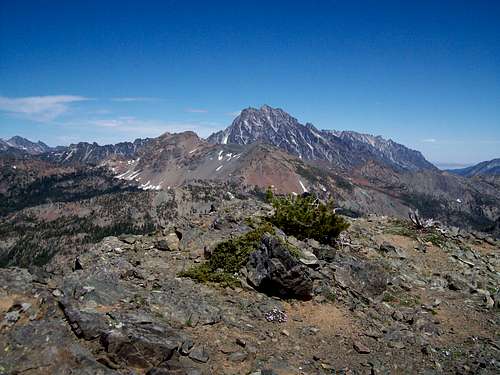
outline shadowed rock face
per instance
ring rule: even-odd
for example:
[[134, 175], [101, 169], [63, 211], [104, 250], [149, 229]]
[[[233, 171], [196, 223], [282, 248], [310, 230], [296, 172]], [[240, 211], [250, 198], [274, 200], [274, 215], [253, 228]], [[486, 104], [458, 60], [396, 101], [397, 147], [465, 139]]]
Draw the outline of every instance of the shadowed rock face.
[[276, 295], [285, 298], [292, 298], [311, 299], [313, 294], [313, 279], [309, 268], [299, 262], [299, 260], [293, 257], [285, 246], [275, 237], [268, 235], [263, 238], [260, 249], [250, 255], [248, 262], [246, 266], [247, 272], [247, 279], [252, 286], [258, 290], [269, 295]]

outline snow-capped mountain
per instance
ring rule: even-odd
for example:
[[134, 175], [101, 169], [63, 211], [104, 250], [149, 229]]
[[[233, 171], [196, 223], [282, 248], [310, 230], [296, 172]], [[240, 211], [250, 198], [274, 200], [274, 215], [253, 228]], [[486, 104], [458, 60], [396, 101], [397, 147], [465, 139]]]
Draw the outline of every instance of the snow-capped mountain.
[[67, 147], [60, 147], [56, 150], [44, 155], [44, 158], [52, 161], [65, 164], [78, 163], [92, 164], [96, 165], [108, 158], [114, 156], [120, 156], [126, 158], [133, 158], [137, 152], [151, 141], [151, 139], [147, 138], [145, 139], [137, 139], [132, 142], [121, 142], [116, 144], [100, 145], [95, 142], [91, 143], [85, 142], [80, 142], [76, 144], [72, 144]]
[[500, 175], [500, 158], [499, 158], [488, 161], [485, 161], [472, 166], [460, 169], [448, 170], [448, 172], [467, 177], [470, 177], [480, 175]]
[[271, 144], [303, 159], [309, 160], [320, 159], [332, 161], [335, 157], [331, 150], [328, 140], [311, 124], [304, 125], [298, 122], [299, 121], [281, 109], [277, 109], [264, 105], [260, 109], [250, 108], [244, 109], [228, 128], [213, 134], [208, 138], [208, 142], [222, 144], [249, 144], [257, 142]]
[[0, 140], [0, 150], [5, 151], [9, 150], [9, 148], [20, 151], [20, 152], [35, 155], [47, 152], [52, 149], [47, 145], [40, 141], [36, 142], [36, 143], [19, 136], [15, 136], [6, 140]]
[[347, 168], [364, 163], [369, 160], [374, 160], [397, 167], [409, 170], [436, 169], [433, 165], [424, 158], [420, 152], [408, 148], [391, 140], [387, 140], [379, 136], [375, 136], [348, 131], [319, 130], [310, 123], [302, 124], [283, 110], [264, 105], [260, 109], [252, 108], [244, 109], [228, 128], [213, 134], [208, 138], [208, 142], [222, 144], [248, 144], [258, 142], [274, 145], [302, 159], [311, 160], [327, 161], [337, 166]]
[[380, 136], [376, 136], [350, 131], [323, 130], [323, 132], [331, 135], [341, 140], [344, 145], [352, 152], [358, 153], [361, 158], [368, 159], [371, 157], [376, 160], [401, 167], [408, 170], [412, 170], [429, 169], [436, 170], [435, 166], [426, 160], [420, 152], [409, 148], [390, 139], [387, 140]]

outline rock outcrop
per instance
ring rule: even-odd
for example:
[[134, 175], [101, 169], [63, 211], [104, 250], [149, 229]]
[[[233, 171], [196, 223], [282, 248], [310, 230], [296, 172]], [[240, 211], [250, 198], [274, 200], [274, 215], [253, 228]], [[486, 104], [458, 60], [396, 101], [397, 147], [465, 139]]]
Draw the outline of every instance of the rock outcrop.
[[[204, 284], [179, 276], [179, 272], [204, 261], [205, 247], [212, 247], [228, 238], [248, 232], [248, 218], [257, 221], [270, 212], [264, 203], [244, 201], [235, 198], [224, 202], [212, 212], [193, 214], [190, 221], [178, 220], [175, 225], [180, 247], [163, 251], [158, 241], [171, 231], [106, 238], [85, 252], [59, 254], [44, 268], [0, 268], [0, 373], [65, 374], [258, 374], [325, 374], [334, 372], [371, 373], [403, 372], [416, 373], [472, 373], [495, 374], [499, 372], [497, 327], [499, 323], [499, 242], [484, 234], [443, 227], [439, 230], [416, 230], [408, 222], [381, 217], [353, 220], [335, 248], [312, 240], [300, 241], [278, 232], [275, 236], [265, 235], [260, 248], [251, 255], [246, 267], [246, 276], [255, 288], [225, 286], [215, 283]], [[317, 259], [307, 266], [301, 260], [305, 253], [310, 260]], [[290, 251], [289, 245], [300, 251]]]

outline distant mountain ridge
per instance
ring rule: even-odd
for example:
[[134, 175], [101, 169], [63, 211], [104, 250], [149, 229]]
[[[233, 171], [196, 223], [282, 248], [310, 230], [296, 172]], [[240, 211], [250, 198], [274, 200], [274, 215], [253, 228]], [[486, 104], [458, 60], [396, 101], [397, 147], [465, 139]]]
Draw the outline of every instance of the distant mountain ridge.
[[[397, 168], [413, 171], [426, 169], [437, 170], [437, 168], [425, 159], [420, 152], [408, 148], [391, 140], [387, 140], [381, 137], [358, 133], [353, 131], [320, 130], [310, 123], [302, 124], [296, 119], [281, 109], [265, 105], [260, 108], [245, 108], [229, 127], [208, 137], [208, 142], [214, 144], [233, 144], [246, 145], [254, 143], [263, 143], [275, 146], [306, 161], [324, 161], [341, 170], [348, 170], [372, 160]], [[7, 140], [0, 140], [0, 151], [15, 154], [39, 155], [46, 160], [67, 164], [76, 163], [92, 164], [96, 165], [113, 156], [132, 158], [136, 156], [138, 152], [151, 143], [152, 139], [137, 139], [132, 142], [121, 142], [116, 144], [100, 145], [93, 143], [81, 142], [67, 146], [50, 147], [40, 141], [36, 143], [17, 136]]]
[[40, 141], [35, 143], [25, 138], [19, 136], [15, 136], [11, 138], [5, 140], [0, 138], [0, 150], [13, 152], [18, 151], [22, 153], [26, 153], [32, 155], [42, 154], [51, 150], [51, 147]]
[[228, 128], [213, 134], [207, 138], [209, 142], [217, 144], [248, 144], [258, 142], [271, 144], [305, 160], [313, 160], [326, 161], [344, 169], [348, 169], [372, 159], [395, 167], [408, 170], [437, 169], [434, 165], [427, 161], [420, 152], [408, 148], [391, 140], [386, 140], [381, 137], [349, 131], [319, 130], [310, 123], [302, 124], [296, 119], [281, 109], [264, 105], [260, 109], [250, 108], [244, 109]]
[[67, 164], [77, 163], [97, 165], [106, 159], [113, 156], [121, 156], [125, 158], [133, 157], [140, 149], [151, 142], [152, 138], [138, 139], [132, 142], [121, 142], [114, 144], [100, 145], [96, 143], [81, 142], [67, 146], [63, 146], [51, 147], [40, 141], [34, 142], [19, 136], [15, 136], [7, 140], [0, 139], [0, 152], [18, 156], [27, 155], [38, 156], [44, 160], [58, 163]]
[[485, 161], [469, 167], [458, 169], [454, 169], [448, 170], [448, 172], [462, 176], [467, 177], [471, 177], [481, 175], [500, 175], [500, 158], [496, 158], [488, 161]]
[[44, 158], [52, 161], [65, 164], [78, 163], [97, 165], [106, 159], [113, 156], [120, 156], [126, 158], [134, 157], [139, 150], [151, 142], [152, 138], [146, 138], [144, 139], [137, 139], [132, 142], [122, 142], [115, 144], [100, 145], [95, 142], [91, 143], [85, 142], [80, 142], [76, 144], [72, 144], [66, 147], [61, 147], [58, 149], [44, 155]]
[[[441, 171], [434, 167], [415, 169], [421, 160], [418, 153], [389, 140], [353, 132], [319, 131], [310, 124], [300, 125], [292, 123], [296, 127], [291, 129], [281, 126], [281, 132], [295, 138], [294, 151], [298, 151], [302, 141], [314, 136], [320, 139], [306, 146], [311, 153], [331, 156], [331, 162], [326, 159], [306, 159], [286, 150], [283, 144], [290, 145], [286, 141], [278, 146], [259, 140], [245, 144], [231, 143], [228, 135], [226, 144], [211, 143], [190, 131], [174, 134], [167, 133], [155, 138], [101, 146], [96, 143], [83, 142], [65, 147], [51, 148], [48, 152], [33, 155], [24, 150], [15, 148], [3, 141], [0, 145], [19, 153], [0, 152], [0, 167], [3, 163], [6, 180], [4, 190], [17, 186], [9, 181], [16, 176], [21, 180], [34, 174], [43, 176], [50, 167], [58, 174], [63, 174], [70, 170], [92, 171], [98, 169], [106, 170], [106, 174], [140, 190], [161, 191], [198, 183], [228, 183], [233, 186], [231, 194], [247, 189], [264, 189], [271, 186], [276, 193], [300, 194], [307, 191], [326, 199], [332, 197], [343, 209], [356, 214], [375, 213], [392, 216], [406, 217], [409, 209], [419, 209], [423, 217], [441, 220], [453, 225], [474, 228], [500, 234], [498, 225], [500, 212], [500, 181], [497, 176], [478, 176], [473, 180]], [[250, 136], [256, 138], [256, 131], [240, 138], [248, 141]], [[88, 182], [92, 186], [101, 179], [92, 177]], [[269, 130], [262, 126], [260, 137]]]

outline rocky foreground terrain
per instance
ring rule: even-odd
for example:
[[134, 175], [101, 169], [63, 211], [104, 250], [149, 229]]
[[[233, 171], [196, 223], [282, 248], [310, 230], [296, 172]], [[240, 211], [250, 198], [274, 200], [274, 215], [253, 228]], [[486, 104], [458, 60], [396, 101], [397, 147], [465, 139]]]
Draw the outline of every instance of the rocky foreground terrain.
[[186, 276], [193, 267], [207, 262], [218, 244], [259, 229], [273, 208], [254, 198], [240, 198], [230, 195], [205, 210], [190, 210], [164, 223], [163, 227], [150, 234], [107, 237], [84, 252], [70, 251], [58, 253], [44, 267], [0, 268], [0, 374], [337, 374], [436, 373], [495, 374], [500, 372], [499, 292], [500, 268], [499, 241], [485, 234], [446, 227], [417, 231], [409, 221], [380, 216], [347, 219], [351, 225], [334, 246], [322, 245], [313, 240], [300, 241], [274, 228], [259, 237], [260, 246], [235, 275], [239, 283], [200, 283]]

